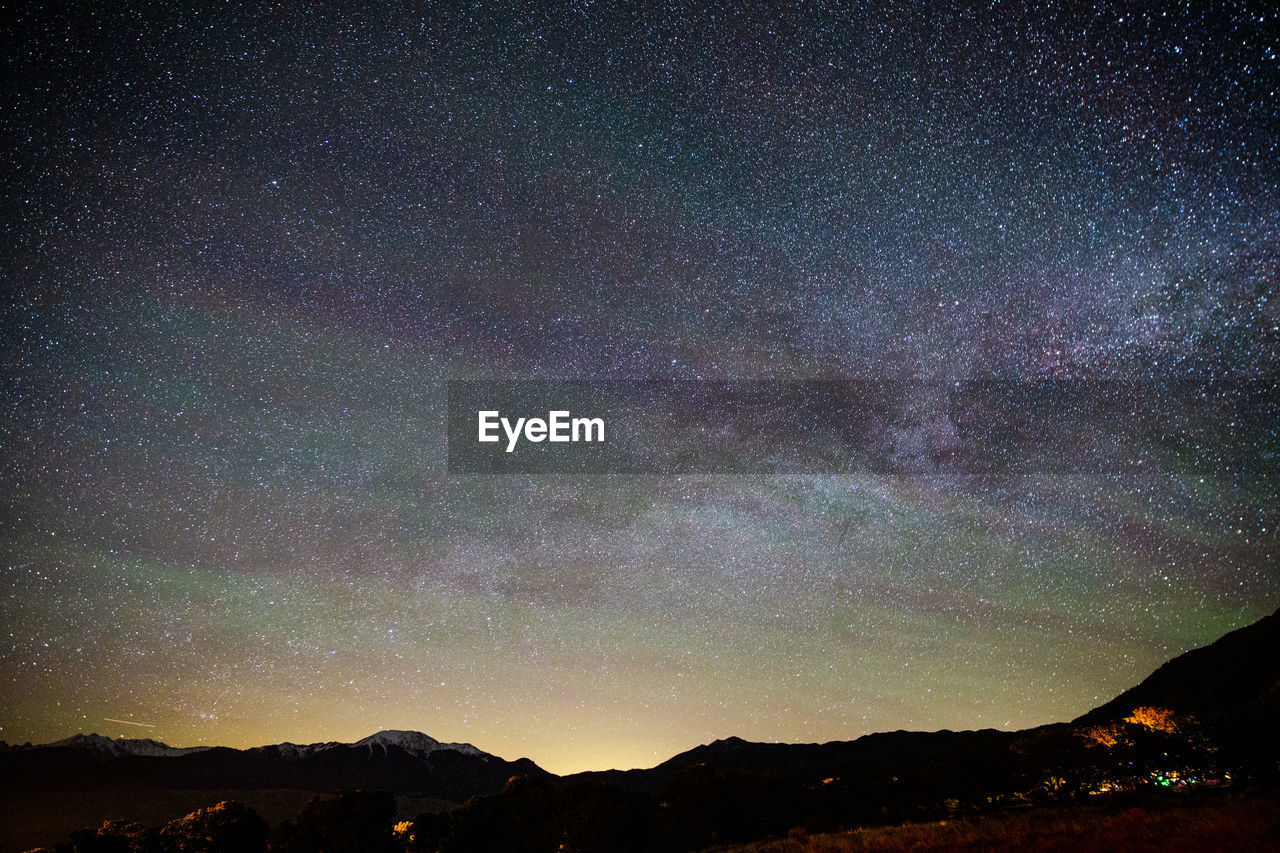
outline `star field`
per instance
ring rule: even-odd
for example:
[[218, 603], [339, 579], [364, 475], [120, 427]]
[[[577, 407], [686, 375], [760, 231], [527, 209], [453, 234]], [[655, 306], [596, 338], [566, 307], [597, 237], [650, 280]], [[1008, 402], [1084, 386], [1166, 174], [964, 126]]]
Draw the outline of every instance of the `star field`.
[[[882, 730], [1027, 726], [1074, 717], [1135, 683], [1167, 658], [1261, 617], [1278, 606], [1280, 335], [1280, 38], [1266, 4], [989, 4], [958, 12], [919, 4], [575, 4], [441, 4], [411, 12], [125, 3], [64, 15], [31, 5], [12, 15], [0, 112], [5, 177], [0, 572], [0, 738], [41, 743], [80, 731], [138, 735], [107, 717], [154, 725], [147, 734], [174, 746], [353, 740], [380, 729], [414, 729], [559, 771], [646, 766], [716, 737], [818, 742]], [[886, 378], [911, 402], [916, 441], [952, 429], [932, 388], [992, 379], [1002, 388], [1049, 379], [1115, 382], [1141, 401], [1118, 423], [1030, 407], [1027, 417], [1053, 427], [1046, 441], [1012, 447], [1019, 473], [982, 478], [930, 465], [886, 473], [767, 476], [460, 476], [445, 471], [444, 387], [449, 378], [792, 379]], [[1088, 446], [1099, 464], [1069, 472], [1044, 464], [1049, 451]], [[1005, 463], [992, 446], [972, 443], [969, 458]]]

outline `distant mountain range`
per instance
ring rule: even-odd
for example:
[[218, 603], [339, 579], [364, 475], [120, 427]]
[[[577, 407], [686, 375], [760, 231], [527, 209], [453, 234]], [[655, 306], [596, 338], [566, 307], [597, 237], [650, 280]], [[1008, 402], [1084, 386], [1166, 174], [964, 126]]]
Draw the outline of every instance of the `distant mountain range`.
[[[76, 792], [111, 792], [115, 802], [132, 790], [143, 800], [158, 791], [219, 792], [220, 797], [274, 790], [326, 793], [341, 789], [385, 790], [404, 798], [431, 798], [441, 806], [471, 801], [439, 832], [488, 831], [512, 815], [577, 809], [609, 790], [650, 803], [662, 821], [671, 818], [658, 804], [689, 802], [713, 803], [721, 816], [752, 809], [760, 819], [777, 806], [776, 827], [828, 822], [834, 825], [925, 817], [955, 810], [1050, 801], [1161, 784], [1184, 786], [1280, 781], [1280, 611], [1168, 662], [1141, 683], [1073, 721], [1019, 731], [893, 732], [822, 744], [755, 743], [732, 737], [683, 752], [652, 768], [554, 776], [524, 757], [510, 762], [467, 744], [443, 743], [416, 731], [382, 731], [353, 743], [281, 744], [241, 750], [218, 747], [175, 748], [149, 739], [117, 739], [81, 734], [43, 746], [0, 744], [0, 798], [36, 805], [42, 791], [63, 802]], [[689, 818], [694, 830], [725, 838], [746, 818], [740, 815], [714, 831]], [[476, 850], [498, 841], [475, 841]]]
[[1280, 752], [1274, 725], [1280, 718], [1280, 610], [1205, 646], [1179, 655], [1135, 686], [1068, 724], [1051, 724], [1018, 731], [893, 731], [822, 744], [755, 743], [731, 737], [681, 753], [648, 770], [598, 771], [578, 776], [636, 790], [656, 790], [688, 768], [700, 765], [735, 774], [766, 774], [793, 780], [814, 781], [857, 775], [860, 786], [898, 785], [915, 777], [915, 785], [946, 787], [947, 779], [971, 789], [977, 779], [1004, 779], [1009, 789], [1062, 767], [1096, 766], [1101, 757], [1090, 747], [1098, 741], [1091, 735], [1101, 726], [1129, 726], [1139, 735], [1153, 726], [1129, 720], [1143, 707], [1170, 712], [1169, 725], [1212, 739], [1215, 755], [1247, 763], [1270, 760], [1273, 769]]
[[[1280, 750], [1274, 723], [1280, 719], [1280, 614], [1279, 610], [1204, 647], [1186, 652], [1166, 663], [1138, 685], [1075, 720], [1018, 731], [1001, 730], [874, 733], [855, 740], [813, 744], [757, 743], [731, 737], [678, 754], [652, 769], [592, 772], [577, 775], [628, 789], [655, 791], [689, 768], [702, 765], [722, 773], [763, 774], [805, 782], [856, 776], [859, 787], [910, 785], [922, 788], [974, 788], [985, 779], [991, 790], [1016, 790], [1059, 770], [1090, 768], [1094, 776], [1104, 772], [1106, 757], [1097, 749], [1099, 728], [1117, 727], [1139, 737], [1168, 736], [1174, 759], [1204, 758], [1182, 754], [1183, 741], [1208, 737], [1216, 763], [1274, 766]], [[1151, 721], [1134, 714], [1142, 708], [1168, 712], [1167, 731], [1152, 731]], [[1110, 747], [1124, 753], [1123, 742]]]
[[34, 746], [29, 744], [11, 747], [15, 751], [54, 748], [71, 748], [91, 751], [108, 757], [135, 756], [151, 756], [172, 757], [206, 750], [211, 747], [176, 748], [151, 739], [131, 739], [123, 738], [115, 739], [94, 733], [92, 734], [79, 734], [45, 745]]
[[219, 747], [174, 748], [150, 739], [113, 739], [94, 734], [81, 734], [46, 745], [0, 746], [0, 791], [13, 789], [84, 790], [120, 787], [198, 789], [286, 789], [324, 792], [347, 788], [386, 790], [403, 795], [425, 796], [460, 802], [474, 795], [497, 792], [511, 777], [549, 775], [530, 760], [506, 761], [468, 744], [443, 743], [419, 732], [382, 731], [353, 743], [280, 744], [241, 750]]
[[[386, 755], [393, 747], [421, 759], [438, 750], [450, 750], [473, 756], [494, 758], [472, 745], [463, 743], [442, 743], [420, 732], [393, 730], [384, 730], [350, 744], [339, 742], [329, 742], [301, 745], [286, 742], [269, 747], [260, 747], [255, 750], [276, 749], [282, 756], [299, 759], [342, 747], [365, 747], [371, 756], [376, 748]], [[26, 744], [6, 748], [17, 751], [69, 747], [92, 751], [104, 756], [115, 757], [128, 756], [171, 757], [208, 751], [214, 747], [202, 746], [182, 748], [173, 747], [150, 739], [114, 739], [94, 733], [88, 735], [80, 734], [45, 745]]]

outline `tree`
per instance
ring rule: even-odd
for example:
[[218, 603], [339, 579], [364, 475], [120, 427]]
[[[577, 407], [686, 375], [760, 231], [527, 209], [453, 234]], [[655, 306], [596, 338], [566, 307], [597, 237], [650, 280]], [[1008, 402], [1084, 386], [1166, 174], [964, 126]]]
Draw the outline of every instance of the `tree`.
[[237, 801], [226, 801], [199, 810], [165, 825], [159, 834], [165, 853], [263, 853], [266, 849], [268, 825], [254, 810]]
[[295, 822], [287, 822], [279, 827], [272, 840], [271, 851], [283, 853], [400, 853], [401, 847], [393, 835], [396, 799], [391, 793], [355, 791], [342, 793], [332, 798], [314, 797], [299, 814]]

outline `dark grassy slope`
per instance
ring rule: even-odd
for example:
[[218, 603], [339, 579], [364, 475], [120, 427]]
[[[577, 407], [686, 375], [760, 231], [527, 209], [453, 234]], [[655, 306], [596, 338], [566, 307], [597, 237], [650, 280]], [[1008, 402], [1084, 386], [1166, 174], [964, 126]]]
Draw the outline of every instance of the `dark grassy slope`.
[[798, 832], [795, 837], [717, 848], [704, 853], [953, 853], [960, 851], [971, 853], [1110, 853], [1118, 851], [1210, 851], [1214, 853], [1252, 853], [1280, 849], [1280, 796], [1275, 792], [1252, 792], [1245, 794], [1204, 793], [1199, 795], [1155, 796], [1118, 803], [1055, 806], [940, 821], [878, 827], [813, 836]]

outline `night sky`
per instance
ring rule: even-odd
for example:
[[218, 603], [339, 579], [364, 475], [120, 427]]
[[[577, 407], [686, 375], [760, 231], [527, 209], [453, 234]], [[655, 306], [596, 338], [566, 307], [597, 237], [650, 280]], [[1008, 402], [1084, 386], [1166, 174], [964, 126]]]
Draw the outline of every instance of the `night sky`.
[[[415, 4], [415, 12], [351, 16], [304, 6], [124, 2], [66, 11], [28, 3], [7, 11], [3, 92], [3, 383], [0, 387], [0, 739], [41, 742], [93, 731], [195, 746], [354, 740], [384, 728], [414, 729], [561, 772], [650, 765], [713, 738], [825, 742], [882, 730], [1029, 726], [1074, 717], [1134, 684], [1167, 658], [1261, 617], [1280, 605], [1280, 442], [1275, 415], [1280, 371], [1280, 29], [1266, 3], [1167, 4], [1165, 12], [1135, 13], [1131, 4], [997, 4], [953, 14], [924, 4], [536, 4]], [[1138, 398], [1127, 421], [1028, 408], [1057, 429], [1014, 448], [1019, 470], [986, 476], [925, 461], [902, 470], [800, 475], [450, 475], [441, 427], [449, 378], [798, 379], [887, 378], [910, 402], [903, 447], [951, 435], [947, 412], [930, 389], [979, 380], [1004, 388], [1047, 380], [1113, 383]], [[1079, 472], [1037, 464], [1047, 447], [1095, 447], [1103, 461]], [[996, 455], [969, 441], [968, 460]]]

